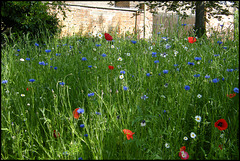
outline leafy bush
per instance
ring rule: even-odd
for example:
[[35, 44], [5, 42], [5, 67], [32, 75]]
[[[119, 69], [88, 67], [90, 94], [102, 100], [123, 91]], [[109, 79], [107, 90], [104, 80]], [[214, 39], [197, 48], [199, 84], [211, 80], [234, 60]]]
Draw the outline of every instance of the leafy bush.
[[[59, 12], [49, 12], [50, 8], [56, 11], [62, 11], [64, 15], [64, 19], [66, 17], [64, 9], [65, 9], [65, 3], [63, 2], [52, 2], [51, 5], [48, 1], [44, 2], [38, 1], [1, 1], [1, 37], [2, 43], [1, 41], [2, 44], [4, 40], [3, 37], [4, 34], [8, 35], [13, 34], [14, 38], [22, 37], [23, 34], [25, 34], [29, 33], [30, 38], [40, 37], [46, 34], [46, 32], [53, 35], [59, 33], [62, 26], [60, 25], [59, 24], [59, 20], [57, 17], [57, 13]], [[63, 7], [60, 6], [63, 5]]]

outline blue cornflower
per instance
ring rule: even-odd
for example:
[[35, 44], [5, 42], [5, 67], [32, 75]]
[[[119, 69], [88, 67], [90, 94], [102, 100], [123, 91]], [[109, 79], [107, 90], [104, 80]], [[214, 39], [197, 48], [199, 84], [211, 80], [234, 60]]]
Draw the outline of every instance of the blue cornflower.
[[186, 85], [184, 88], [185, 90], [189, 90], [190, 88], [190, 86]]
[[60, 85], [65, 85], [65, 83], [63, 82], [59, 82]]
[[179, 65], [178, 64], [174, 64], [175, 67]]
[[226, 80], [224, 79], [226, 78], [222, 78], [222, 81]]
[[84, 109], [83, 109], [80, 108], [76, 111], [80, 114], [84, 113]]
[[150, 76], [152, 74], [148, 73], [147, 72], [146, 76]]
[[20, 49], [17, 49], [18, 52], [20, 52]]
[[60, 56], [61, 54], [56, 53], [56, 56]]
[[219, 45], [223, 43], [224, 42], [218, 41], [217, 42]]
[[239, 88], [235, 87], [233, 91], [236, 93], [239, 93]]
[[227, 49], [227, 47], [223, 47], [223, 49]]
[[89, 92], [88, 97], [93, 96], [94, 96], [94, 93], [90, 93]]
[[81, 124], [80, 127], [83, 128], [84, 128], [84, 124]]
[[38, 63], [40, 64], [38, 65], [45, 65], [45, 62], [43, 61]]
[[88, 137], [88, 134], [84, 134], [85, 137]]
[[96, 112], [97, 115], [101, 115], [101, 113], [100, 112]]
[[168, 87], [168, 83], [167, 82], [164, 86], [164, 87]]
[[134, 44], [136, 44], [137, 41], [133, 40], [130, 41]]
[[125, 73], [124, 69], [123, 71], [120, 71], [120, 74], [125, 74]]
[[30, 61], [30, 58], [26, 58], [26, 60]]
[[218, 54], [213, 55], [216, 57], [220, 55]]
[[15, 54], [15, 56], [19, 56], [19, 54]]
[[201, 57], [196, 57], [194, 58], [196, 61], [200, 61], [201, 59]]
[[162, 111], [165, 113], [166, 113], [166, 110]]
[[34, 82], [36, 80], [34, 79], [29, 79], [30, 82]]
[[186, 26], [188, 24], [181, 24], [182, 26]]
[[175, 69], [178, 71], [179, 71], [179, 68]]
[[38, 47], [40, 45], [38, 43], [34, 43], [36, 44], [34, 45]]
[[158, 57], [156, 55], [157, 53], [156, 52], [152, 52], [152, 57]]
[[208, 75], [205, 76], [206, 80], [207, 79], [211, 77]]
[[159, 60], [155, 60], [154, 63], [159, 63]]
[[146, 95], [144, 95], [140, 98], [143, 99], [144, 99], [144, 100], [148, 98]]
[[82, 160], [82, 157], [79, 157], [78, 160]]
[[71, 46], [69, 46], [71, 50], [72, 48], [74, 47], [70, 45]]
[[54, 67], [55, 70], [57, 70], [57, 67]]
[[87, 59], [88, 58], [84, 57], [83, 56], [82, 61], [87, 61]]
[[67, 152], [63, 152], [63, 155], [68, 155]]
[[227, 69], [228, 72], [233, 72], [233, 69]]
[[101, 46], [101, 44], [96, 44], [97, 47]]
[[196, 65], [192, 62], [188, 62], [189, 65]]
[[200, 74], [195, 74], [194, 77], [200, 77]]
[[165, 47], [167, 49], [169, 49], [171, 46], [168, 44], [166, 44]]
[[124, 86], [123, 85], [123, 90], [127, 91], [128, 89], [128, 87]]
[[68, 44], [63, 44], [63, 46], [66, 46]]
[[104, 52], [102, 55], [102, 57], [106, 57], [107, 56]]
[[168, 70], [163, 70], [163, 73], [166, 74], [168, 73]]
[[211, 81], [214, 83], [220, 82], [219, 81], [219, 79], [216, 78]]
[[3, 79], [2, 84], [4, 84], [8, 83], [8, 80], [4, 80]]
[[163, 40], [167, 41], [168, 40], [167, 37], [162, 37]]
[[52, 50], [48, 49], [44, 51], [47, 53], [52, 52], [50, 51]]
[[87, 66], [90, 68], [92, 68], [92, 65]]

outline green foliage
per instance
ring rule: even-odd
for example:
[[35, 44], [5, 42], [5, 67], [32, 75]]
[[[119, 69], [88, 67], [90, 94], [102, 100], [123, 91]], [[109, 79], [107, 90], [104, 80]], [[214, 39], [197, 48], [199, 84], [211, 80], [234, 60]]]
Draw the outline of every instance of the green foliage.
[[[60, 1], [56, 2], [53, 1], [51, 4], [47, 1], [46, 2], [38, 1], [1, 1], [1, 40], [5, 40], [3, 38], [3, 34], [5, 34], [10, 35], [10, 31], [14, 38], [22, 37], [24, 33], [25, 34], [29, 33], [29, 38], [41, 37], [44, 34], [48, 33], [53, 35], [59, 33], [62, 26], [59, 25], [59, 20], [57, 17], [57, 13], [62, 12], [63, 12], [64, 16], [64, 18], [66, 17], [64, 9], [66, 8], [65, 3]], [[50, 12], [49, 13], [50, 9], [56, 10], [56, 12]]]

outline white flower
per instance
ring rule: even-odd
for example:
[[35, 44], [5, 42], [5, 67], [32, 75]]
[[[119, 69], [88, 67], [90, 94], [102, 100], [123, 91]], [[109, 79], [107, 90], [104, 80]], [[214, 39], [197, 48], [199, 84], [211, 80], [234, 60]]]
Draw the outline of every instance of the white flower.
[[113, 45], [111, 45], [111, 48], [115, 48], [115, 46]]
[[220, 137], [223, 138], [224, 136], [224, 134], [221, 134]]
[[200, 64], [200, 61], [198, 61], [197, 64]]
[[201, 122], [201, 116], [195, 116], [195, 120], [198, 122]]
[[21, 97], [25, 97], [25, 94], [21, 94]]
[[146, 124], [145, 120], [141, 122], [141, 126], [146, 126]]
[[120, 75], [119, 78], [122, 79], [124, 78], [124, 75]]
[[154, 48], [151, 46], [147, 49], [152, 50]]
[[93, 48], [93, 51], [96, 51], [96, 48]]
[[118, 61], [122, 61], [122, 58], [120, 57], [119, 56]]
[[27, 106], [30, 106], [30, 103], [28, 103]]
[[24, 61], [23, 57], [22, 59], [21, 57], [20, 61]]
[[129, 55], [130, 57], [130, 53], [126, 53], [128, 57]]
[[191, 138], [195, 138], [196, 136], [197, 135], [193, 132], [191, 132], [190, 135]]
[[103, 35], [100, 33], [97, 34], [98, 38], [100, 38], [101, 39]]
[[121, 67], [121, 65], [116, 66], [120, 69]]
[[200, 98], [203, 96], [200, 94], [198, 94], [197, 97]]
[[188, 140], [188, 136], [187, 138], [186, 136], [182, 139], [187, 140]]
[[92, 36], [92, 33], [90, 32], [87, 34], [90, 36]]
[[165, 143], [165, 147], [167, 148], [171, 148], [170, 147], [168, 143]]

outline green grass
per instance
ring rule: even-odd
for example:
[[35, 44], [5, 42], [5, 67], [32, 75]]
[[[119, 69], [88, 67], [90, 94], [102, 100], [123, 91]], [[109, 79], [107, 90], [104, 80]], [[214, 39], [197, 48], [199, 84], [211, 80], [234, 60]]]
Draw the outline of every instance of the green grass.
[[[29, 41], [27, 37], [20, 40], [15, 40], [15, 44], [4, 45], [1, 50], [1, 80], [8, 80], [6, 84], [1, 83], [1, 159], [70, 159], [77, 160], [80, 156], [84, 159], [113, 159], [117, 160], [132, 159], [181, 159], [178, 155], [181, 147], [185, 145], [190, 159], [239, 159], [239, 94], [232, 98], [227, 97], [227, 94], [234, 94], [233, 88], [239, 87], [239, 41], [225, 40], [219, 45], [220, 38], [198, 38], [196, 43], [191, 44], [185, 39], [188, 37], [169, 36], [168, 42], [161, 39], [167, 35], [161, 34], [153, 40], [139, 40], [134, 44], [128, 39], [121, 39], [114, 36], [114, 48], [103, 38], [83, 37], [77, 36], [60, 39], [45, 39], [45, 44], [33, 45], [39, 41]], [[223, 118], [228, 122], [228, 129], [220, 131], [213, 125], [216, 121]], [[73, 110], [79, 107], [85, 110], [79, 119], [73, 118]], [[127, 140], [122, 129], [128, 129], [135, 133], [133, 139]], [[52, 137], [54, 129], [61, 135], [57, 138]], [[122, 70], [126, 72], [123, 79], [118, 79]], [[208, 82], [215, 78], [219, 78], [219, 83]], [[201, 122], [194, 121], [197, 115], [201, 116]], [[195, 139], [190, 137], [191, 131], [197, 135]], [[185, 85], [191, 86], [189, 91], [184, 90]], [[159, 55], [164, 52], [168, 54], [165, 58]], [[193, 58], [201, 57], [200, 64]], [[141, 126], [142, 120], [146, 120], [146, 126]], [[157, 57], [152, 57], [152, 52], [157, 52]], [[166, 44], [172, 45], [169, 49], [164, 48]], [[109, 70], [108, 65], [114, 66], [114, 70]], [[88, 94], [94, 92], [94, 96], [88, 98]], [[128, 86], [128, 91], [123, 90], [123, 86]], [[38, 65], [43, 61], [49, 65]], [[141, 99], [142, 95], [147, 95], [147, 99]], [[188, 65], [188, 62], [195, 62], [193, 66]], [[168, 74], [163, 74], [163, 70], [168, 70]], [[167, 142], [171, 148], [164, 147]], [[46, 49], [50, 49], [52, 52], [46, 53]], [[82, 61], [83, 57], [87, 57], [87, 61]], [[84, 123], [85, 127], [81, 129], [80, 125]], [[187, 141], [183, 140], [184, 136], [188, 137]], [[228, 73], [227, 69], [235, 69]], [[36, 79], [33, 83], [28, 79]], [[104, 52], [107, 57], [101, 57]], [[117, 61], [120, 56], [123, 61]], [[26, 60], [20, 62], [20, 57]], [[218, 148], [223, 143], [223, 149]], [[175, 57], [174, 51], [179, 52]], [[200, 77], [193, 76], [200, 73]], [[204, 77], [210, 75], [209, 80]], [[63, 86], [58, 82], [65, 82]], [[163, 86], [168, 82], [168, 87]], [[102, 44], [98, 48], [96, 44]], [[56, 57], [56, 53], [62, 55]], [[159, 63], [153, 62], [159, 59]], [[152, 76], [146, 76], [149, 72]], [[101, 115], [94, 113], [99, 111]], [[148, 49], [152, 45], [152, 50]], [[224, 45], [228, 49], [223, 49]], [[126, 53], [131, 53], [128, 57]], [[30, 61], [25, 59], [30, 57]], [[179, 64], [175, 68], [174, 64]], [[87, 67], [92, 64], [92, 68]], [[20, 96], [25, 93], [25, 97]], [[83, 136], [88, 133], [88, 137]], [[199, 93], [202, 97], [198, 98]]]

